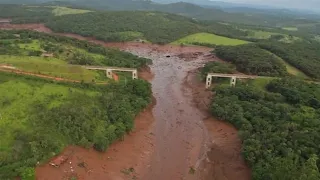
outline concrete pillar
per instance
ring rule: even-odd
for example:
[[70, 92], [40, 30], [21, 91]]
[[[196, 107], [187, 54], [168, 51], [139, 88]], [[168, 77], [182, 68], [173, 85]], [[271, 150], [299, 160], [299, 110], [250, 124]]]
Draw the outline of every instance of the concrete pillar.
[[206, 87], [207, 89], [210, 88], [212, 81], [212, 77], [209, 75], [207, 75], [206, 82]]
[[112, 70], [108, 69], [106, 69], [106, 76], [111, 79], [113, 78], [112, 75]]
[[137, 71], [136, 70], [132, 72], [132, 79], [137, 79]]
[[234, 76], [232, 77], [231, 78], [230, 84], [233, 88], [236, 84], [236, 77]]

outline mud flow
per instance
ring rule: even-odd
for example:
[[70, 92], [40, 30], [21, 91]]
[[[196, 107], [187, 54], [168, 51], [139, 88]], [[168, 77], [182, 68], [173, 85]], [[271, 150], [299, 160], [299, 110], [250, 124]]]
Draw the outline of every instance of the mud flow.
[[139, 56], [152, 59], [154, 63], [148, 68], [143, 69], [139, 76], [151, 82], [153, 94], [156, 103], [148, 108], [137, 117], [135, 121], [136, 127], [132, 133], [125, 137], [124, 141], [115, 143], [104, 153], [99, 153], [93, 150], [88, 150], [77, 147], [68, 147], [62, 154], [72, 154], [70, 160], [58, 168], [52, 167], [48, 164], [42, 165], [36, 169], [38, 180], [52, 180], [67, 179], [71, 177], [77, 177], [77, 179], [108, 180], [137, 179], [148, 180], [250, 180], [250, 171], [241, 156], [241, 142], [234, 127], [226, 123], [210, 118], [208, 110], [212, 95], [210, 91], [205, 90], [204, 85], [197, 75], [197, 69], [203, 66], [206, 62], [219, 60], [210, 53], [211, 49], [202, 47], [185, 47], [165, 45], [161, 46], [144, 43], [107, 43], [90, 38], [72, 34], [64, 34], [54, 33], [43, 25], [39, 24], [33, 25], [12, 25], [8, 24], [0, 26], [3, 29], [28, 29], [85, 40], [108, 47], [112, 47], [133, 53]]

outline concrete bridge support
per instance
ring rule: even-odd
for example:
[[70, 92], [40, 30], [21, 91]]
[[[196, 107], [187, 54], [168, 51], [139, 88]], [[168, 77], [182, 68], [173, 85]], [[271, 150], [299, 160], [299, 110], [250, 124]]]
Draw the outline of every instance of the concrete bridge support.
[[112, 79], [112, 70], [108, 69], [106, 69], [106, 76], [111, 79]]
[[106, 76], [111, 79], [113, 78], [112, 72], [114, 71], [131, 72], [132, 74], [132, 79], [138, 79], [138, 76], [137, 69], [131, 68], [126, 68], [114, 67], [98, 66], [82, 66], [85, 68], [91, 70], [102, 70], [106, 72]]
[[236, 84], [237, 79], [250, 79], [261, 78], [265, 78], [267, 77], [259, 76], [246, 75], [240, 74], [230, 74], [214, 73], [210, 73], [207, 75], [206, 82], [206, 87], [207, 89], [210, 88], [210, 87], [212, 83], [212, 79], [213, 77], [217, 77], [230, 78], [230, 86], [235, 86]]
[[231, 76], [230, 84], [233, 88], [236, 84], [236, 77], [234, 75], [232, 78]]

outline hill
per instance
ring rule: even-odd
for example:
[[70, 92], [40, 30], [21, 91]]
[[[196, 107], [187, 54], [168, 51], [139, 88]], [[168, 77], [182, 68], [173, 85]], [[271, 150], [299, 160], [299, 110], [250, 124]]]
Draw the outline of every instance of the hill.
[[[127, 79], [125, 84], [121, 82], [115, 83], [105, 78], [105, 71], [101, 74], [83, 69], [80, 65], [95, 65], [133, 67], [138, 68], [146, 65], [150, 60], [138, 57], [131, 54], [69, 38], [28, 31], [0, 31], [0, 106], [1, 110], [0, 135], [1, 146], [0, 151], [0, 179], [10, 179], [19, 176], [23, 179], [34, 179], [34, 168], [36, 164], [45, 162], [50, 158], [58, 154], [68, 145], [78, 145], [88, 148], [93, 147], [99, 151], [105, 151], [111, 143], [122, 137], [133, 128], [133, 119], [141, 110], [147, 106], [151, 98], [151, 89], [150, 84], [142, 80], [133, 80]], [[24, 74], [36, 74], [41, 77], [14, 74], [10, 72], [25, 72]], [[46, 78], [55, 77], [71, 80], [73, 81], [55, 81], [56, 78]], [[107, 85], [99, 85], [92, 82], [107, 82]]]
[[57, 37], [50, 35], [28, 31], [0, 31], [1, 40], [0, 41], [0, 64], [7, 64], [25, 72], [35, 73], [67, 79], [86, 82], [94, 82], [105, 81], [107, 80], [104, 73], [101, 74], [97, 72], [87, 70], [77, 65], [115, 66], [121, 67], [138, 68], [142, 67], [151, 62], [150, 60], [138, 57], [131, 54], [112, 49], [108, 49], [101, 46], [91, 44], [86, 42], [64, 37]]
[[[175, 2], [168, 4], [162, 4], [156, 3], [152, 1], [146, 0], [95, 0], [55, 1], [46, 0], [40, 1], [21, 1], [18, 0], [14, 3], [26, 4], [30, 3], [28, 4], [45, 5], [56, 5], [72, 7], [84, 7], [92, 9], [101, 10], [131, 11], [139, 10], [150, 11], [157, 11], [178, 14], [201, 20], [211, 20], [225, 22], [244, 24], [258, 25], [267, 26], [278, 26], [291, 25], [297, 22], [310, 23], [314, 23], [320, 19], [310, 15], [306, 14], [297, 14], [284, 12], [280, 10], [274, 10], [270, 11], [264, 10], [262, 14], [260, 10], [255, 10], [227, 11], [218, 7], [206, 7], [200, 6], [195, 3], [181, 2]], [[8, 1], [2, 0], [2, 3], [9, 3]]]
[[229, 37], [239, 36], [243, 37], [247, 35], [245, 31], [238, 30], [230, 26], [217, 23], [205, 23], [181, 16], [177, 15], [157, 12], [133, 11], [135, 12], [125, 11], [119, 11], [115, 12], [96, 12], [73, 15], [68, 15], [61, 17], [54, 17], [45, 25], [57, 32], [63, 32], [76, 33], [85, 36], [92, 36], [105, 41], [129, 41], [139, 39], [144, 39], [156, 43], [169, 43], [176, 40], [195, 33], [204, 32], [212, 33]]

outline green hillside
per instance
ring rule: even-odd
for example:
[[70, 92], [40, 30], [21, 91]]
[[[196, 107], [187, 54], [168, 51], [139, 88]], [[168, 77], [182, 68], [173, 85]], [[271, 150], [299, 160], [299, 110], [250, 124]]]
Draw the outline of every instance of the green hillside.
[[57, 37], [40, 33], [28, 31], [0, 31], [1, 40], [0, 41], [0, 64], [6, 64], [14, 67], [18, 70], [39, 74], [85, 82], [98, 82], [107, 80], [104, 72], [90, 71], [76, 65], [87, 65], [112, 66], [134, 68], [140, 68], [150, 63], [150, 60], [144, 58], [140, 58], [134, 55], [113, 49], [108, 49], [101, 46], [91, 44], [86, 42], [64, 37]]
[[247, 35], [245, 31], [238, 30], [230, 26], [212, 22], [199, 22], [182, 16], [164, 13], [136, 11], [134, 12], [124, 11], [118, 12], [97, 12], [74, 15], [68, 15], [60, 17], [56, 17], [45, 24], [56, 32], [64, 32], [75, 33], [86, 36], [92, 36], [105, 41], [130, 41], [138, 38], [146, 39], [149, 41], [156, 43], [169, 43], [184, 37], [195, 33], [206, 32], [231, 37], [244, 37]]
[[[28, 31], [10, 31], [0, 30], [0, 130], [0, 179], [10, 179], [19, 176], [23, 179], [34, 179], [34, 168], [38, 162], [43, 163], [60, 152], [69, 145], [78, 145], [88, 148], [93, 147], [99, 151], [105, 151], [110, 144], [122, 137], [133, 128], [133, 121], [136, 115], [151, 102], [151, 87], [145, 80], [133, 80], [127, 79], [125, 84], [121, 82], [116, 83], [106, 78], [105, 71], [101, 73], [84, 69], [80, 65], [90, 65], [113, 66], [137, 68], [143, 67], [149, 63], [150, 59], [140, 58], [132, 54], [69, 38]], [[47, 76], [79, 81], [71, 83], [49, 80]], [[16, 71], [41, 75], [41, 78], [28, 75], [18, 75], [10, 71]], [[91, 82], [107, 82], [107, 85], [98, 85]], [[16, 68], [4, 70], [9, 66]]]
[[221, 45], [236, 45], [247, 44], [248, 42], [246, 41], [235, 39], [225, 37], [207, 33], [197, 33], [185, 37], [176, 41], [175, 40], [172, 44], [180, 45], [181, 44], [202, 44]]
[[[16, 75], [0, 72], [0, 106], [1, 110], [0, 135], [0, 179], [11, 179], [19, 175], [23, 179], [34, 179], [34, 168], [38, 161], [42, 163], [61, 152], [67, 145], [77, 145], [89, 148], [92, 147], [99, 151], [105, 151], [111, 143], [123, 136], [133, 128], [133, 122], [135, 115], [143, 109], [150, 102], [151, 92], [150, 84], [142, 80], [129, 81], [125, 84], [119, 83], [104, 85], [77, 84], [59, 83], [32, 77]], [[138, 87], [139, 91], [135, 91]]]

